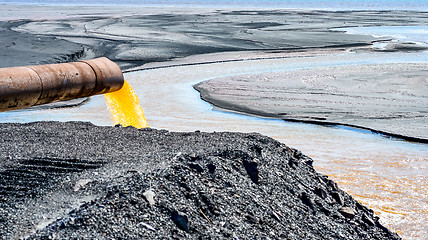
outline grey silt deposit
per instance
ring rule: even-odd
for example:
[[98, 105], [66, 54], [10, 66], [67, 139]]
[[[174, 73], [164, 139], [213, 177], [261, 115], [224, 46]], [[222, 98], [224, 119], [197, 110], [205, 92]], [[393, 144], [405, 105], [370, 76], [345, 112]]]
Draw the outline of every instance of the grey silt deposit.
[[[392, 40], [388, 38], [377, 39], [366, 35], [353, 35], [331, 29], [342, 27], [375, 26], [381, 25], [386, 26], [403, 25], [410, 26], [428, 24], [424, 12], [408, 11], [332, 11], [278, 10], [240, 10], [194, 9], [176, 8], [171, 15], [171, 9], [153, 8], [85, 7], [67, 6], [60, 9], [51, 6], [32, 6], [24, 9], [15, 6], [5, 6], [4, 11], [17, 11], [17, 19], [12, 21], [4, 21], [0, 23], [0, 39], [5, 43], [0, 49], [5, 54], [5, 58], [0, 59], [0, 67], [5, 67], [73, 61], [82, 58], [107, 57], [118, 64], [124, 69], [141, 66], [146, 63], [162, 61], [199, 54], [233, 51], [251, 51], [260, 50], [269, 51], [307, 49], [345, 48], [371, 45], [373, 41]], [[422, 51], [427, 49], [408, 45], [393, 45], [385, 51]], [[39, 12], [44, 12], [48, 15], [53, 15], [52, 19], [27, 19]], [[24, 14], [20, 19], [18, 14]]]
[[220, 108], [244, 113], [270, 117], [292, 121], [329, 125], [341, 125], [360, 128], [417, 142], [428, 143], [427, 112], [428, 100], [427, 96], [428, 88], [426, 81], [428, 63], [415, 63], [373, 64], [307, 69], [269, 73], [265, 73], [218, 78], [196, 84], [194, 87], [200, 92], [201, 98]]

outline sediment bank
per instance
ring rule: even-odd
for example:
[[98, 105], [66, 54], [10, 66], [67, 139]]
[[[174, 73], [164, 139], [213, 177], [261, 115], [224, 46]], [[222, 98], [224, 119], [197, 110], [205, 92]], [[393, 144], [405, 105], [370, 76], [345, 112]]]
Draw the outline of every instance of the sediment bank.
[[287, 121], [300, 122], [324, 125], [340, 125], [368, 130], [373, 132], [417, 142], [428, 143], [428, 135], [426, 107], [428, 102], [426, 93], [428, 89], [425, 81], [428, 64], [424, 63], [396, 63], [388, 64], [355, 65], [336, 67], [321, 67], [310, 69], [246, 75], [212, 79], [195, 85], [194, 88], [200, 92], [201, 98], [219, 108], [261, 116], [282, 119]]

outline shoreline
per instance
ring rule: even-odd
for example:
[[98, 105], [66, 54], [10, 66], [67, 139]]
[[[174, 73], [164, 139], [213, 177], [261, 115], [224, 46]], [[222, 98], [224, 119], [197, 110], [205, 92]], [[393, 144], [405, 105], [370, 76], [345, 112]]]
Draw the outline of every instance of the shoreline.
[[[418, 143], [428, 143], [424, 126], [425, 119], [420, 116], [412, 120], [405, 120], [419, 111], [423, 111], [425, 105], [423, 96], [413, 98], [407, 103], [402, 100], [401, 104], [410, 104], [407, 108], [415, 109], [406, 113], [400, 112], [403, 106], [396, 109], [391, 106], [376, 118], [376, 112], [385, 107], [372, 107], [354, 108], [362, 104], [360, 99], [357, 105], [352, 105], [353, 99], [367, 98], [365, 92], [357, 93], [353, 92], [349, 97], [343, 96], [340, 100], [344, 105], [334, 104], [337, 112], [322, 109], [328, 109], [333, 106], [327, 99], [335, 97], [336, 94], [318, 87], [312, 91], [317, 91], [318, 98], [322, 100], [315, 100], [320, 107], [310, 109], [311, 112], [305, 112], [306, 105], [313, 105], [312, 95], [305, 96], [306, 92], [288, 90], [293, 96], [287, 97], [280, 93], [286, 90], [279, 88], [271, 91], [272, 82], [275, 86], [275, 80], [269, 80], [269, 83], [257, 82], [257, 79], [276, 78], [280, 81], [292, 81], [289, 77], [276, 73], [266, 73], [262, 74], [246, 75], [207, 80], [193, 85], [194, 89], [198, 91], [202, 100], [206, 101], [219, 110], [238, 113], [253, 116], [267, 117], [292, 122], [296, 122], [328, 126], [342, 126], [365, 130], [381, 135]], [[342, 111], [350, 108], [361, 112], [352, 118], [345, 119], [351, 112], [343, 115]], [[384, 89], [378, 86], [375, 92], [390, 92], [387, 85]], [[338, 91], [341, 95], [348, 93], [345, 91], [353, 90], [346, 87]], [[266, 97], [259, 97], [257, 91], [269, 92]], [[235, 96], [237, 87], [243, 92], [239, 97]], [[304, 103], [294, 100], [296, 94], [298, 98], [306, 99]], [[392, 96], [389, 101], [402, 97], [399, 93], [397, 96]], [[252, 84], [257, 84], [257, 89], [252, 91]], [[399, 121], [410, 121], [402, 126]], [[411, 124], [413, 129], [402, 129]], [[300, 78], [299, 70], [292, 70], [297, 73], [297, 77]], [[368, 68], [363, 65], [351, 68]], [[414, 77], [423, 73], [413, 72]], [[317, 101], [328, 101], [324, 105]], [[335, 73], [331, 73], [333, 77], [337, 77]], [[294, 74], [288, 74], [295, 78]], [[415, 79], [409, 79], [410, 83]], [[375, 77], [370, 78], [373, 82]], [[388, 65], [384, 64], [380, 68]]]

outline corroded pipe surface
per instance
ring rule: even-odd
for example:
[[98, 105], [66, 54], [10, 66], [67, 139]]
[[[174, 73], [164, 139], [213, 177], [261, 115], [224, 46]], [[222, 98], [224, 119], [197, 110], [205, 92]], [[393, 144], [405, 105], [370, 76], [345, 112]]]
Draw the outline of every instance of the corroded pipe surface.
[[117, 91], [123, 86], [124, 80], [122, 72], [118, 65], [104, 57], [95, 59], [77, 62], [56, 64], [28, 66], [22, 67], [0, 68], [0, 112], [55, 102], [68, 100], [100, 94]]

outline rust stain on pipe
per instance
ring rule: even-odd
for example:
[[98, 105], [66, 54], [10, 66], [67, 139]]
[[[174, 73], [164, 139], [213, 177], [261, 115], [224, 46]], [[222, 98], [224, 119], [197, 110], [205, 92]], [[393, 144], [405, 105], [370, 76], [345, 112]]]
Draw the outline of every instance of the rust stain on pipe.
[[49, 103], [68, 100], [100, 94], [117, 91], [123, 86], [124, 80], [122, 72], [118, 65], [104, 57], [95, 59], [69, 63], [27, 66], [23, 67], [0, 68], [0, 112], [5, 111]]

